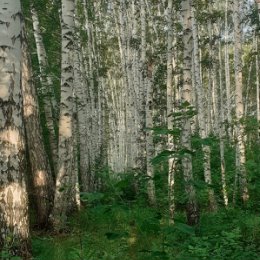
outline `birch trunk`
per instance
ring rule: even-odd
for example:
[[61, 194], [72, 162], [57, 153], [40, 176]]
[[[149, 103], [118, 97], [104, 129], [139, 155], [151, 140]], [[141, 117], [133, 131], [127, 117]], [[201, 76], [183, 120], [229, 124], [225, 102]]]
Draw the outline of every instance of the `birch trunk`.
[[62, 52], [61, 75], [61, 96], [60, 107], [59, 130], [59, 138], [58, 155], [59, 155], [54, 204], [53, 215], [53, 225], [55, 230], [60, 231], [65, 227], [68, 213], [77, 207], [75, 204], [75, 192], [73, 180], [75, 180], [75, 175], [74, 140], [73, 125], [74, 121], [73, 116], [73, 106], [74, 71], [73, 67], [74, 57], [74, 12], [75, 8], [74, 1], [68, 0], [62, 0]]
[[42, 138], [42, 131], [40, 123], [38, 102], [34, 83], [32, 80], [32, 72], [30, 59], [28, 51], [28, 46], [25, 38], [24, 37], [22, 52], [22, 83], [23, 105], [23, 112], [25, 125], [27, 144], [34, 188], [34, 197], [36, 204], [38, 226], [43, 227], [48, 225], [48, 219], [53, 202], [54, 184], [51, 173], [50, 166], [45, 150]]
[[[184, 50], [183, 57], [183, 76], [182, 97], [182, 101], [190, 106], [192, 105], [192, 79], [191, 75], [192, 65], [192, 32], [191, 9], [191, 0], [183, 0], [182, 3], [183, 32], [183, 46]], [[190, 153], [186, 153], [182, 158], [183, 176], [184, 174], [185, 189], [188, 199], [186, 207], [187, 220], [190, 225], [194, 225], [198, 224], [199, 220], [199, 212], [196, 197], [196, 192], [193, 183], [192, 158]], [[191, 151], [191, 118], [187, 117], [183, 119], [181, 142], [183, 149]]]
[[[148, 190], [147, 190], [149, 201], [151, 205], [156, 205], [156, 197], [154, 179], [154, 171], [153, 166], [151, 163], [152, 158], [153, 160], [154, 154], [153, 133], [152, 131], [147, 131], [146, 136], [146, 160], [147, 166], [146, 164], [147, 169], [148, 183]], [[146, 128], [149, 129], [153, 128], [153, 97], [152, 92], [153, 94], [152, 87], [152, 82], [149, 80], [151, 79], [147, 79], [146, 86], [147, 91], [146, 96]]]
[[241, 58], [242, 46], [241, 27], [240, 14], [240, 5], [239, 1], [234, 1], [233, 4], [234, 14], [233, 12], [234, 30], [234, 59], [235, 81], [235, 88], [236, 86], [235, 92], [236, 114], [237, 123], [236, 128], [236, 147], [237, 145], [236, 151], [238, 160], [237, 161], [236, 169], [240, 179], [241, 191], [241, 196], [244, 203], [249, 199], [247, 179], [247, 175], [245, 165], [246, 156], [245, 153], [244, 130], [244, 126], [242, 122], [242, 119], [244, 115], [244, 110], [242, 94], [242, 85], [243, 87], [242, 78], [243, 78], [242, 71], [242, 62]]
[[223, 196], [224, 205], [228, 207], [228, 197], [226, 179], [226, 173], [225, 154], [225, 145], [224, 141], [225, 137], [225, 125], [224, 106], [224, 90], [222, 76], [222, 57], [221, 52], [222, 48], [220, 40], [219, 43], [219, 79], [220, 85], [219, 83], [220, 95], [220, 107], [219, 114], [220, 112], [219, 119], [220, 117], [219, 123], [219, 127], [220, 151], [221, 172], [222, 194]]
[[21, 37], [22, 33], [21, 26], [21, 6], [20, 1], [16, 0], [10, 1], [0, 0], [0, 17], [1, 21], [0, 26], [0, 166], [1, 164], [0, 173], [0, 250], [7, 250], [12, 255], [17, 256], [21, 256], [25, 259], [29, 259], [29, 235], [28, 204], [27, 191], [25, 181], [25, 143], [24, 126], [22, 112], [21, 65]]
[[225, 68], [225, 74], [226, 94], [226, 110], [227, 114], [228, 130], [228, 135], [231, 141], [233, 139], [232, 136], [232, 128], [231, 123], [232, 125], [231, 108], [231, 93], [230, 74], [229, 55], [229, 50], [228, 39], [229, 35], [228, 28], [228, 22], [229, 0], [226, 0], [225, 13], [225, 44], [224, 48], [225, 54], [225, 60], [224, 64]]
[[[202, 87], [202, 80], [200, 72], [200, 64], [199, 49], [198, 32], [194, 8], [192, 8], [192, 21], [193, 43], [194, 72], [195, 84], [195, 88], [197, 92], [198, 117], [199, 127], [199, 133], [201, 138], [204, 139], [208, 137], [206, 130], [206, 115], [204, 105], [204, 101], [205, 99]], [[207, 185], [212, 185], [211, 168], [210, 164], [211, 150], [209, 145], [202, 144], [203, 158], [204, 178]], [[216, 198], [215, 200], [214, 190], [208, 186], [208, 194], [209, 208], [213, 211], [215, 211], [217, 207]]]
[[[173, 118], [171, 114], [173, 113], [173, 99], [174, 101], [173, 94], [173, 56], [172, 52], [173, 46], [173, 23], [172, 19], [173, 13], [173, 0], [168, 0], [167, 17], [167, 25], [168, 29], [167, 38], [167, 126], [168, 130], [173, 130]], [[176, 159], [172, 158], [168, 160], [168, 186], [169, 208], [169, 214], [171, 219], [173, 220], [175, 210], [174, 191], [175, 176], [174, 176], [176, 165]], [[174, 150], [174, 142], [172, 134], [168, 134], [168, 150]]]
[[[260, 121], [260, 94], [259, 77], [259, 65], [258, 48], [258, 37], [256, 34], [256, 55], [255, 59], [256, 75], [256, 100], [257, 108], [256, 117], [259, 124]], [[260, 130], [258, 127], [258, 140], [260, 136]], [[260, 8], [260, 4], [259, 2], [259, 6]]]
[[[144, 0], [141, 0], [141, 67], [143, 70], [142, 77], [142, 89], [140, 95], [141, 102], [140, 105], [142, 107], [144, 102], [142, 102], [143, 97], [145, 94], [146, 102], [145, 100], [146, 105], [144, 114], [146, 115], [145, 122], [145, 127], [148, 129], [153, 127], [153, 93], [152, 84], [153, 70], [153, 66], [151, 63], [149, 68], [145, 68], [145, 61], [147, 60], [146, 53], [147, 44], [146, 41], [146, 19], [145, 4]], [[154, 153], [153, 136], [151, 131], [146, 131], [146, 136], [144, 133], [144, 126], [141, 130], [141, 135], [145, 135], [146, 149], [146, 170], [148, 178], [147, 188], [148, 198], [151, 205], [156, 205], [156, 200], [154, 180], [154, 171], [153, 166], [151, 163]], [[142, 113], [139, 120], [143, 121]], [[140, 146], [141, 151], [143, 146]], [[146, 93], [143, 92], [146, 91]]]
[[57, 138], [55, 132], [55, 120], [57, 113], [57, 105], [55, 100], [53, 88], [53, 84], [52, 80], [50, 76], [47, 72], [48, 66], [47, 57], [41, 34], [39, 23], [38, 15], [35, 9], [32, 7], [31, 9], [33, 25], [34, 37], [36, 45], [38, 59], [40, 71], [41, 90], [43, 97], [44, 110], [46, 119], [47, 126], [49, 133], [49, 141], [51, 150], [51, 154], [50, 158], [53, 163], [54, 168], [54, 172], [56, 172], [57, 162], [58, 157], [57, 156]]
[[[82, 191], [87, 192], [91, 191], [90, 184], [90, 157], [88, 149], [90, 144], [88, 136], [90, 131], [89, 129], [90, 119], [88, 123], [88, 117], [90, 113], [89, 108], [89, 102], [88, 91], [89, 85], [86, 79], [88, 77], [86, 69], [84, 65], [84, 59], [83, 55], [86, 51], [80, 43], [75, 52], [75, 66], [74, 70], [75, 84], [75, 91], [77, 106], [78, 131], [79, 144], [80, 163], [79, 167], [80, 171], [80, 175], [82, 187]], [[75, 17], [75, 25], [76, 27], [78, 40], [81, 40], [79, 32], [80, 28], [79, 20]], [[84, 0], [83, 5], [84, 14], [88, 11]], [[85, 28], [88, 33], [87, 25], [87, 21], [85, 24]], [[87, 17], [84, 18], [87, 20]]]

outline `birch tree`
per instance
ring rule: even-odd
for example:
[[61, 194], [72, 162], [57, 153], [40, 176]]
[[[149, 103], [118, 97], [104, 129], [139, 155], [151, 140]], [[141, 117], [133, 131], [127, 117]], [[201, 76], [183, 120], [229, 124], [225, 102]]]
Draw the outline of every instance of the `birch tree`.
[[40, 123], [38, 101], [33, 80], [32, 79], [32, 69], [28, 51], [28, 47], [24, 33], [22, 52], [22, 66], [21, 70], [22, 74], [22, 84], [23, 106], [23, 113], [25, 124], [27, 145], [34, 189], [33, 198], [35, 199], [37, 212], [37, 222], [40, 227], [46, 227], [48, 223], [48, 219], [53, 202], [54, 183], [53, 181], [49, 163], [44, 146], [42, 136], [42, 129]]
[[54, 166], [54, 171], [56, 171], [57, 161], [58, 157], [57, 156], [57, 138], [55, 132], [55, 118], [57, 114], [57, 106], [56, 101], [54, 95], [53, 86], [53, 82], [51, 76], [47, 73], [48, 67], [48, 63], [47, 56], [41, 33], [38, 15], [36, 9], [31, 4], [31, 9], [33, 25], [33, 32], [36, 45], [37, 55], [39, 64], [40, 72], [41, 90], [43, 98], [44, 110], [48, 129], [49, 133], [49, 141], [51, 149], [51, 155], [50, 157], [53, 162]]
[[[189, 151], [185, 153], [182, 159], [183, 177], [184, 175], [185, 189], [188, 199], [187, 203], [186, 208], [187, 219], [189, 224], [194, 225], [198, 223], [199, 219], [199, 214], [198, 207], [196, 199], [196, 192], [192, 182], [193, 182], [192, 159], [190, 152], [191, 152], [191, 120], [188, 115], [184, 116], [182, 128], [181, 143], [183, 149]], [[188, 106], [192, 106], [192, 79], [191, 75], [192, 65], [192, 37], [191, 4], [191, 0], [184, 0], [181, 5], [182, 9], [183, 33], [183, 74], [182, 99], [183, 104]], [[187, 112], [188, 108], [186, 107], [183, 112]]]
[[0, 5], [0, 103], [0, 191], [0, 249], [7, 249], [13, 255], [19, 255], [25, 258], [29, 256], [29, 235], [28, 204], [27, 191], [25, 181], [25, 145], [24, 124], [22, 114], [22, 100], [21, 77], [21, 59], [22, 55], [21, 42], [22, 29], [21, 20], [21, 4], [19, 0], [7, 1], [1, 0]]
[[[173, 77], [173, 73], [175, 58], [173, 55], [173, 43], [174, 39], [173, 30], [173, 1], [169, 0], [168, 2], [166, 20], [167, 18], [167, 76], [166, 80], [167, 94], [167, 129], [172, 131], [173, 127], [173, 118], [172, 114], [174, 111], [174, 94]], [[175, 174], [177, 161], [176, 158], [170, 158], [168, 162], [168, 190], [169, 208], [170, 218], [173, 220], [175, 208], [174, 194]], [[176, 144], [174, 144], [174, 139], [172, 134], [168, 134], [168, 150], [173, 150], [176, 148]]]
[[234, 1], [233, 6], [234, 14], [233, 12], [234, 32], [234, 59], [235, 81], [235, 93], [236, 115], [236, 149], [237, 165], [236, 163], [237, 175], [239, 176], [241, 188], [241, 195], [243, 202], [246, 202], [249, 198], [247, 182], [247, 177], [245, 165], [246, 159], [245, 149], [244, 132], [244, 126], [242, 121], [244, 114], [244, 110], [242, 88], [243, 84], [242, 79], [243, 81], [242, 64], [241, 56], [242, 50], [242, 38], [240, 14], [240, 1]]
[[[200, 72], [200, 65], [199, 48], [198, 33], [197, 24], [195, 16], [195, 11], [192, 7], [192, 23], [193, 45], [193, 49], [194, 71], [194, 77], [195, 81], [194, 84], [196, 89], [197, 95], [198, 118], [199, 126], [199, 133], [201, 138], [204, 139], [208, 137], [206, 129], [206, 122], [207, 116], [204, 112], [205, 110], [204, 106], [205, 102], [204, 92], [202, 88], [202, 80]], [[204, 177], [207, 185], [212, 185], [211, 168], [210, 162], [211, 152], [209, 145], [202, 144], [203, 158]], [[211, 210], [215, 211], [217, 206], [213, 189], [209, 187], [208, 190], [208, 194], [209, 206]]]
[[226, 96], [226, 107], [228, 127], [228, 133], [230, 140], [232, 136], [232, 132], [231, 129], [232, 129], [231, 125], [232, 121], [231, 114], [231, 92], [230, 73], [230, 68], [229, 49], [229, 43], [228, 45], [229, 39], [228, 41], [229, 37], [228, 17], [229, 5], [229, 0], [226, 0], [225, 7], [225, 30], [224, 34], [225, 42], [224, 49], [225, 57], [224, 61], [225, 71], [225, 76]]
[[57, 231], [62, 230], [65, 226], [68, 213], [76, 208], [76, 192], [75, 188], [76, 186], [74, 181], [78, 179], [74, 176], [76, 174], [74, 165], [75, 161], [73, 123], [74, 123], [73, 114], [73, 108], [74, 74], [74, 70], [73, 66], [74, 58], [74, 11], [75, 9], [74, 0], [62, 0], [62, 52], [61, 75], [61, 94], [60, 107], [59, 130], [59, 138], [58, 155], [59, 155], [57, 176], [56, 179], [56, 186], [54, 203], [54, 207], [52, 215], [52, 220], [54, 227]]
[[[153, 126], [153, 84], [152, 82], [154, 66], [153, 61], [147, 61], [147, 56], [146, 51], [147, 47], [147, 43], [146, 39], [147, 37], [146, 26], [147, 28], [146, 20], [145, 1], [141, 0], [141, 18], [140, 16], [141, 22], [141, 68], [143, 68], [142, 79], [142, 85], [141, 96], [144, 95], [146, 104], [145, 111], [145, 127], [150, 130]], [[146, 170], [148, 178], [147, 189], [148, 198], [151, 205], [155, 205], [156, 203], [155, 185], [153, 180], [154, 176], [154, 170], [151, 161], [153, 158], [154, 153], [154, 149], [152, 131], [146, 131], [145, 141], [146, 145]], [[141, 130], [144, 131], [144, 129]]]

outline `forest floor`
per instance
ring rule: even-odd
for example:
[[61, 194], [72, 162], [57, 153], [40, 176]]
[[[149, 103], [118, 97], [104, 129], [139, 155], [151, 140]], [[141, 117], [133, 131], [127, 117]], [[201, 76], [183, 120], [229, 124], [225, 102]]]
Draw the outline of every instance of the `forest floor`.
[[150, 208], [144, 200], [132, 201], [122, 199], [116, 200], [102, 193], [88, 194], [88, 205], [83, 208], [81, 212], [71, 217], [68, 223], [70, 232], [57, 236], [52, 236], [47, 233], [34, 233], [32, 241], [34, 260], [132, 260], [201, 260], [205, 259], [212, 260], [260, 260], [260, 218], [259, 214], [245, 210], [231, 208], [227, 209], [221, 209], [216, 213], [205, 212], [201, 214], [200, 224], [194, 228], [185, 224], [185, 217], [183, 213], [177, 213], [175, 217], [175, 224], [169, 224], [167, 217], [167, 211], [163, 212], [163, 207], [157, 208]]

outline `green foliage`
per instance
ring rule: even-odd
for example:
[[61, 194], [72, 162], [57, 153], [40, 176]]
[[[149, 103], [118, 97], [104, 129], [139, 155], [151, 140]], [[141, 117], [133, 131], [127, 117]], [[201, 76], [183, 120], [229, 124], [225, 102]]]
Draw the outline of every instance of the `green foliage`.
[[[132, 259], [141, 260], [155, 259], [182, 260], [186, 259], [229, 260], [248, 260], [257, 259], [260, 252], [260, 218], [253, 213], [239, 209], [222, 209], [216, 213], [202, 212], [201, 221], [197, 227], [191, 227], [185, 224], [185, 218], [181, 211], [179, 198], [177, 204], [180, 211], [176, 213], [174, 224], [169, 224], [167, 209], [166, 188], [163, 184], [167, 181], [167, 174], [162, 172], [155, 172], [155, 181], [158, 192], [158, 208], [152, 208], [147, 205], [147, 198], [144, 190], [147, 180], [139, 176], [133, 177], [133, 173], [111, 177], [112, 173], [106, 170], [99, 175], [107, 180], [102, 192], [90, 193], [82, 193], [81, 198], [85, 205], [81, 212], [74, 215], [69, 221], [70, 233], [59, 235], [55, 237], [39, 234], [35, 234], [33, 238], [33, 254], [36, 260], [81, 260], [86, 259], [91, 260]], [[194, 183], [197, 188], [204, 190], [203, 182]], [[131, 183], [139, 185], [140, 190], [137, 194]], [[213, 152], [216, 140], [212, 139]], [[200, 143], [195, 140], [195, 147]], [[182, 189], [177, 184], [176, 189]]]
[[8, 237], [6, 240], [6, 244], [2, 247], [2, 249], [0, 253], [0, 259], [3, 260], [22, 260], [22, 258], [21, 257], [17, 255], [17, 250], [16, 252], [17, 246], [18, 244], [19, 246], [19, 242], [18, 241], [14, 241], [12, 237]]

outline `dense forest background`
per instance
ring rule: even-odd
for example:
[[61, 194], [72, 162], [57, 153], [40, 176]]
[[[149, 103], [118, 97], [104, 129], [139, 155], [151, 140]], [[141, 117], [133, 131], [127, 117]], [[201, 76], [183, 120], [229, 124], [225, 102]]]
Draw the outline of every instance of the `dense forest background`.
[[260, 1], [239, 0], [87, 0], [14, 0], [10, 1], [0, 0], [0, 253], [0, 259], [72, 260], [153, 259], [193, 260], [197, 259], [224, 260], [260, 260], [260, 148], [259, 57]]

